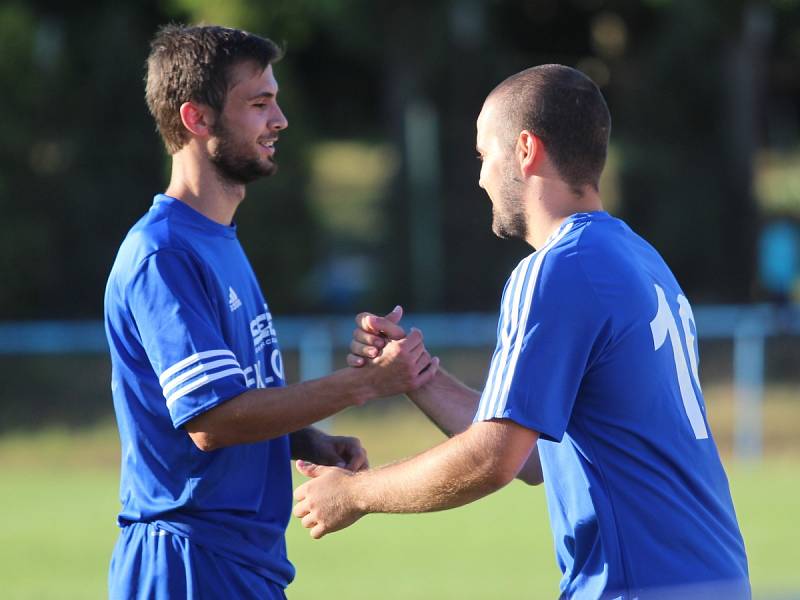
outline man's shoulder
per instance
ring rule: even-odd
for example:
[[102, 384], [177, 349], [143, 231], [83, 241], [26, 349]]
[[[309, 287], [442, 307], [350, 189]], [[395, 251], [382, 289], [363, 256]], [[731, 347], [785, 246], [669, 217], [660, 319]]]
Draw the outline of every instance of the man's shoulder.
[[532, 255], [534, 265], [538, 262], [542, 271], [552, 274], [558, 273], [564, 276], [575, 276], [580, 269], [581, 255], [604, 245], [606, 242], [593, 233], [588, 235], [590, 223], [582, 221], [569, 221], [564, 223], [556, 233], [552, 235], [548, 242], [543, 248]]
[[142, 217], [129, 231], [121, 245], [111, 272], [111, 279], [126, 281], [133, 277], [145, 262], [154, 255], [169, 253], [175, 253], [183, 255], [192, 254], [190, 240], [183, 232], [179, 222], [169, 218], [168, 214], [151, 210]]
[[563, 236], [557, 248], [562, 251], [566, 248], [571, 248], [578, 252], [584, 251], [590, 248], [609, 246], [619, 243], [620, 239], [626, 237], [632, 232], [625, 222], [606, 213], [585, 213], [575, 215], [562, 226]]
[[571, 268], [584, 271], [588, 274], [595, 270], [612, 271], [618, 266], [637, 264], [660, 257], [651, 245], [633, 231], [625, 222], [606, 213], [579, 215], [562, 226], [562, 235], [553, 242], [553, 246], [548, 253], [547, 259], [551, 267], [555, 266], [563, 270]]
[[580, 298], [590, 306], [595, 300], [599, 274], [617, 273], [633, 258], [629, 255], [637, 250], [630, 247], [627, 239], [631, 232], [624, 222], [604, 213], [599, 216], [591, 214], [579, 214], [565, 222], [542, 249], [533, 254], [528, 269], [537, 286], [540, 295], [544, 294], [560, 305], [566, 294]]
[[579, 258], [580, 238], [580, 231], [568, 223], [549, 239], [542, 248], [522, 259], [510, 275], [506, 283], [504, 295], [512, 300], [518, 297], [532, 297], [552, 299], [558, 304], [565, 294], [586, 296], [588, 282]]

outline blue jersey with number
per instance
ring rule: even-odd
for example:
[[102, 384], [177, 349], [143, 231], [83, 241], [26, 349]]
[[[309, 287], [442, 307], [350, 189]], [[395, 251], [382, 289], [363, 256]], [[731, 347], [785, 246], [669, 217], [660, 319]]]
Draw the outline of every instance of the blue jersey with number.
[[197, 448], [183, 427], [189, 420], [254, 387], [284, 386], [283, 367], [271, 316], [248, 261], [236, 237], [236, 229], [213, 222], [177, 199], [159, 195], [148, 213], [130, 231], [122, 245], [111, 272], [105, 295], [105, 321], [112, 362], [112, 391], [122, 448], [120, 526], [136, 522], [156, 523], [160, 528], [186, 537], [209, 550], [251, 568], [285, 587], [295, 574], [286, 557], [284, 535], [291, 509], [290, 451], [287, 435], [262, 443], [237, 445], [205, 453]]
[[541, 249], [524, 259], [510, 276], [504, 290], [497, 345], [475, 420], [510, 419], [541, 434], [538, 443], [558, 564], [562, 571], [561, 592], [566, 598], [740, 598], [749, 596], [747, 561], [725, 474], [707, 422], [697, 370], [697, 334], [691, 308], [678, 283], [658, 253], [624, 223], [603, 212], [576, 214], [566, 220]]

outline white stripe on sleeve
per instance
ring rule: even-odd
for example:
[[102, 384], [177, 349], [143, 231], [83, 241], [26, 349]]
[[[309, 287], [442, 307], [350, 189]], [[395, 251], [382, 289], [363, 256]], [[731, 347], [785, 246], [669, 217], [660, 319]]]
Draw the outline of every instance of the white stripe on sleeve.
[[163, 386], [163, 393], [166, 398], [170, 391], [185, 381], [192, 378], [199, 373], [204, 372], [209, 372], [220, 367], [233, 365], [240, 368], [238, 361], [234, 359], [223, 359], [208, 363], [201, 363], [173, 378], [167, 384]]
[[225, 377], [238, 374], [244, 376], [243, 371], [239, 368], [234, 368], [215, 373], [210, 375], [206, 374], [192, 381], [183, 387], [178, 389], [166, 399], [167, 407], [170, 407], [176, 401], [187, 394], [206, 384]]
[[[501, 417], [505, 408], [511, 384], [513, 380], [516, 366], [523, 343], [528, 318], [531, 310], [533, 293], [538, 280], [538, 275], [544, 258], [550, 249], [554, 246], [571, 230], [573, 223], [569, 222], [540, 252], [534, 254], [535, 258], [529, 277], [529, 281], [524, 300], [521, 307], [517, 298], [515, 304], [517, 314], [521, 308], [521, 314], [512, 315], [512, 324], [514, 328], [510, 333], [508, 340], [508, 345], [498, 363], [498, 372], [504, 370], [498, 385], [492, 384], [491, 397], [485, 393], [481, 400], [480, 420]], [[525, 282], [518, 287], [520, 295]], [[510, 349], [513, 340], [513, 350]]]
[[[530, 261], [534, 254], [532, 254], [521, 262], [512, 274], [511, 284], [508, 288], [501, 315], [501, 321], [498, 346], [492, 361], [486, 387], [483, 396], [488, 399], [492, 398], [497, 392], [498, 378], [503, 366], [506, 362], [512, 339], [519, 310], [519, 301]], [[482, 412], [486, 410], [489, 402], [485, 402], [482, 407]]]
[[224, 349], [217, 349], [200, 352], [192, 355], [176, 363], [162, 372], [159, 381], [163, 388], [168, 379], [174, 374], [184, 369], [205, 358], [227, 356], [235, 359], [235, 355], [230, 350]]

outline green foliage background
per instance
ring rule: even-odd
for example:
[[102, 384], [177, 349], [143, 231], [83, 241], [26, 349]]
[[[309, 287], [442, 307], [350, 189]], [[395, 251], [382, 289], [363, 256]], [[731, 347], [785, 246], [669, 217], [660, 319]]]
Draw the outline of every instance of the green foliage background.
[[[744, 301], [760, 295], [754, 271], [755, 243], [760, 222], [770, 216], [754, 189], [769, 189], [784, 211], [797, 212], [800, 200], [783, 182], [792, 171], [757, 188], [754, 158], [765, 151], [793, 157], [800, 135], [800, 6], [797, 1], [583, 0], [451, 0], [392, 2], [385, 0], [234, 0], [94, 1], [82, 3], [7, 0], [0, 5], [0, 205], [0, 319], [99, 317], [105, 278], [122, 236], [164, 186], [169, 166], [144, 104], [142, 81], [149, 40], [158, 26], [169, 21], [210, 22], [244, 27], [275, 39], [287, 48], [286, 58], [276, 68], [290, 125], [280, 144], [280, 174], [251, 188], [238, 217], [240, 235], [276, 313], [350, 311], [404, 303], [408, 308], [431, 310], [494, 310], [505, 275], [528, 248], [492, 238], [489, 203], [476, 185], [478, 168], [474, 161], [474, 119], [487, 92], [508, 74], [537, 63], [560, 62], [581, 67], [601, 83], [612, 110], [615, 163], [604, 191], [609, 205], [662, 251], [693, 298], [708, 301]], [[315, 171], [316, 148], [340, 142], [363, 147], [362, 154], [333, 154], [332, 160], [383, 183], [369, 187], [353, 179], [358, 199], [344, 186], [326, 204], [318, 201], [319, 191], [336, 187]], [[430, 148], [409, 147], [406, 117], [410, 107], [428, 106], [436, 117], [437, 133]], [[434, 187], [415, 189], [407, 160], [423, 151], [436, 165]], [[342, 263], [358, 266], [352, 278], [335, 269]], [[352, 279], [355, 285], [336, 295], [337, 280]], [[386, 159], [361, 162], [376, 147]], [[372, 222], [358, 220], [368, 204]]]

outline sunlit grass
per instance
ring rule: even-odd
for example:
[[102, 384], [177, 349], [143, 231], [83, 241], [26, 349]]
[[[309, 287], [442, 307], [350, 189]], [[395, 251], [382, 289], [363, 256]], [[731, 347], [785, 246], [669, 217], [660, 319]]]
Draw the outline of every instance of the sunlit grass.
[[[299, 600], [327, 597], [354, 599], [381, 598], [555, 598], [559, 576], [554, 558], [542, 488], [531, 488], [517, 481], [495, 495], [458, 510], [428, 515], [370, 515], [347, 530], [314, 542], [294, 519], [287, 534], [290, 555], [299, 572], [288, 592], [289, 598]], [[81, 430], [55, 429], [36, 433], [7, 435], [0, 439], [0, 577], [3, 599], [80, 599], [105, 597], [107, 564], [117, 533], [116, 525], [119, 447], [113, 421], [100, 426]], [[793, 520], [800, 505], [800, 453], [785, 452], [754, 464], [735, 463], [726, 455], [733, 496], [747, 546], [756, 598], [791, 597], [783, 594], [800, 590], [800, 572], [794, 565], [797, 548]], [[443, 439], [440, 433], [406, 403], [395, 401], [360, 410], [347, 411], [333, 421], [333, 431], [360, 436], [375, 465], [418, 452]], [[782, 429], [785, 420], [797, 424], [798, 409], [790, 394], [781, 400], [779, 395], [769, 397], [766, 423]], [[722, 419], [724, 400], [711, 395], [711, 419]], [[714, 430], [723, 429], [721, 420]]]

